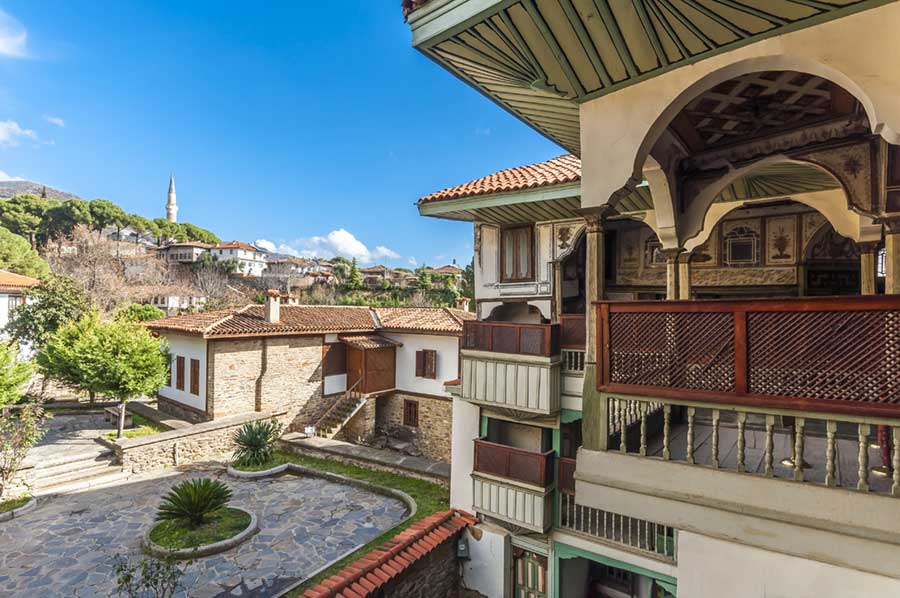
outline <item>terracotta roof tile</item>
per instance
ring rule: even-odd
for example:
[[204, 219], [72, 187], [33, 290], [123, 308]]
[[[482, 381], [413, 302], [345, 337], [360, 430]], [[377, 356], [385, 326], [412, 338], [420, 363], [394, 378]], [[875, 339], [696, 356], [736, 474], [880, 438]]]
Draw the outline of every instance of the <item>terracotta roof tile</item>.
[[440, 332], [461, 334], [463, 329], [463, 321], [477, 319], [474, 313], [452, 308], [422, 308], [401, 307], [397, 308], [373, 308], [382, 328], [392, 330], [401, 330], [421, 332]]
[[237, 241], [230, 241], [232, 242], [221, 243], [214, 246], [213, 249], [243, 249], [248, 251], [263, 252], [261, 249], [249, 244], [243, 242]]
[[581, 160], [574, 155], [564, 155], [544, 162], [502, 170], [464, 184], [442, 190], [419, 199], [420, 204], [446, 200], [531, 189], [560, 184], [579, 182], [581, 178]]
[[470, 514], [460, 511], [447, 511], [437, 513], [422, 519], [341, 571], [304, 593], [304, 598], [353, 598], [358, 595], [363, 596], [370, 596], [393, 578], [401, 574], [418, 560], [451, 538], [466, 527], [476, 523], [476, 519]]
[[339, 338], [342, 342], [353, 347], [364, 350], [386, 348], [402, 346], [402, 344], [376, 334], [354, 334], [350, 335], [341, 335]]
[[3, 270], [0, 270], [0, 289], [20, 290], [30, 288], [38, 285], [41, 282], [37, 279]]

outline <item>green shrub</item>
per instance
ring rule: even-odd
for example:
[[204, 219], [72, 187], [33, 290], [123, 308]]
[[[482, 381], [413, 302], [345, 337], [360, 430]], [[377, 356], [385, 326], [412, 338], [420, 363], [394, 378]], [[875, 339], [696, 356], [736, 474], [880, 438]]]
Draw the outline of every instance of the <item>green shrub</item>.
[[232, 492], [229, 487], [220, 481], [207, 478], [199, 478], [181, 482], [172, 487], [168, 493], [164, 496], [156, 515], [156, 521], [164, 521], [183, 520], [193, 527], [203, 525], [210, 516], [225, 508], [232, 497]]
[[271, 460], [274, 452], [276, 442], [281, 435], [282, 427], [275, 419], [266, 421], [247, 422], [233, 434], [232, 439], [237, 447], [234, 453], [234, 463], [239, 466], [250, 467], [263, 465]]

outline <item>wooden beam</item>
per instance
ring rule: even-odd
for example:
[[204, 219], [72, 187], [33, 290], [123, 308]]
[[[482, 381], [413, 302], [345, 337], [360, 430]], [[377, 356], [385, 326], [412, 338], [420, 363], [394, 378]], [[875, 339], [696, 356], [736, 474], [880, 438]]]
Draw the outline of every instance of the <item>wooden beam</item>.
[[555, 37], [533, 0], [522, 0], [522, 4], [528, 14], [534, 23], [543, 36], [552, 53], [558, 62], [571, 86], [576, 97], [584, 96], [585, 90], [567, 57]]
[[662, 45], [652, 21], [648, 14], [643, 0], [632, 0], [632, 3], [637, 13], [646, 34], [652, 46], [657, 57], [659, 66], [668, 66], [670, 62]]
[[594, 4], [601, 16], [602, 20], [625, 67], [629, 77], [638, 77], [640, 73], [635, 63], [621, 31], [609, 5], [608, 0], [594, 0]]
[[560, 3], [584, 50], [595, 69], [604, 87], [608, 86], [612, 84], [612, 80], [595, 46], [591, 37], [587, 31], [571, 0], [560, 0]]

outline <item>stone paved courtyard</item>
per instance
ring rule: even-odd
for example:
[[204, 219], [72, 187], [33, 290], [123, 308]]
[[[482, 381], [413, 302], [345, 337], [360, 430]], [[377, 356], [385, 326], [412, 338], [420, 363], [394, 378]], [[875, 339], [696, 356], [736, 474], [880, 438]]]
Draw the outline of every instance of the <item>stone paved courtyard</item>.
[[190, 477], [212, 476], [227, 482], [235, 494], [231, 504], [253, 511], [259, 516], [260, 532], [247, 542], [227, 552], [204, 558], [187, 566], [183, 581], [191, 598], [219, 596], [270, 596], [399, 523], [407, 515], [407, 506], [398, 499], [313, 477], [286, 476], [260, 480], [237, 480], [226, 475], [221, 467], [194, 468], [151, 477], [134, 478], [120, 485], [46, 499], [36, 509], [18, 519], [0, 524], [0, 596], [108, 596], [115, 588], [112, 558], [117, 554], [139, 555], [142, 534], [152, 522], [160, 498], [174, 483]]

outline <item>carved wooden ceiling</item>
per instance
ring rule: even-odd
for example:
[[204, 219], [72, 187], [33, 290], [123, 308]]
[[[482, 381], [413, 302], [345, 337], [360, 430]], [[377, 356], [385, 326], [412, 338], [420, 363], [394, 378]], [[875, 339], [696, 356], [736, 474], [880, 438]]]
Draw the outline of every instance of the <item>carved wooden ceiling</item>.
[[853, 96], [832, 82], [808, 74], [789, 71], [770, 71], [749, 74], [725, 82], [703, 93], [689, 103], [673, 121], [670, 128], [692, 152], [755, 140], [771, 134], [830, 120], [854, 113], [858, 107], [858, 103]]
[[[778, 34], [785, 30], [809, 26], [884, 3], [880, 0], [499, 0], [487, 3], [483, 12], [458, 26], [439, 31], [430, 30], [417, 38], [416, 19], [427, 7], [410, 14], [415, 46], [521, 119], [572, 152], [579, 153], [579, 103], [733, 47]], [[797, 80], [804, 103], [778, 96], [788, 109], [769, 115], [772, 122], [792, 116], [793, 110], [804, 109], [804, 118], [821, 109], [823, 89]], [[716, 143], [730, 136], [730, 127], [752, 125], [738, 120], [753, 114], [753, 104], [747, 104], [745, 112], [735, 111], [732, 124], [715, 120], [702, 129], [703, 138]], [[718, 104], [704, 105], [699, 109], [715, 111]]]

